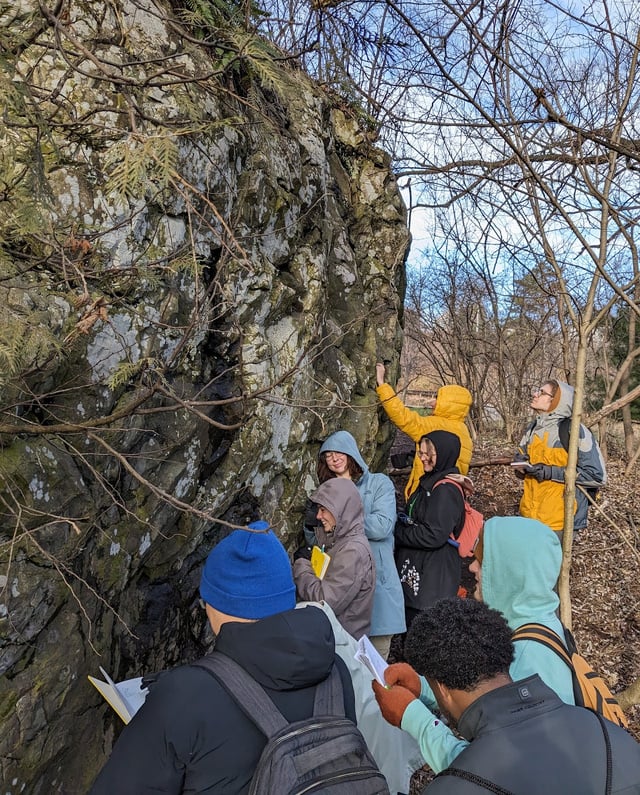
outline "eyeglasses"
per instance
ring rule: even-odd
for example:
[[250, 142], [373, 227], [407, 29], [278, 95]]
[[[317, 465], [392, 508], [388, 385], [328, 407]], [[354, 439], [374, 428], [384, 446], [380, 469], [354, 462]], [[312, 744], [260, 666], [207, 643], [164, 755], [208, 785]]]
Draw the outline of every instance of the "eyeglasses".
[[417, 454], [419, 459], [426, 459], [430, 458], [432, 454], [432, 450], [424, 450], [418, 449]]
[[324, 458], [325, 460], [334, 459], [340, 458], [340, 457], [345, 455], [344, 453], [329, 451], [324, 453]]
[[554, 395], [544, 391], [543, 387], [538, 387], [533, 390], [533, 395], [543, 395], [553, 399]]

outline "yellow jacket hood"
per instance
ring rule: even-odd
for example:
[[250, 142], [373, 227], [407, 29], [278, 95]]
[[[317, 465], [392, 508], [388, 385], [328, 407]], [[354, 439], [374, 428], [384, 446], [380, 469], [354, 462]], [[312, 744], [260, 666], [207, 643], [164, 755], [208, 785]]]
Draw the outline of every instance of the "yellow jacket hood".
[[463, 387], [458, 385], [444, 385], [438, 390], [436, 404], [433, 412], [433, 416], [454, 420], [464, 421], [468, 414], [472, 403], [472, 397], [470, 391]]

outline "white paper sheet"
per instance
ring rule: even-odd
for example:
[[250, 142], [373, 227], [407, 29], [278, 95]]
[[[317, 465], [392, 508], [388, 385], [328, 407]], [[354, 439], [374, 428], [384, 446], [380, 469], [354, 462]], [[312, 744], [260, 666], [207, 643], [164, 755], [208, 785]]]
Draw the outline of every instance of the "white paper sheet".
[[359, 638], [357, 649], [354, 657], [366, 667], [372, 675], [381, 685], [385, 686], [384, 672], [388, 665], [372, 644], [366, 635]]

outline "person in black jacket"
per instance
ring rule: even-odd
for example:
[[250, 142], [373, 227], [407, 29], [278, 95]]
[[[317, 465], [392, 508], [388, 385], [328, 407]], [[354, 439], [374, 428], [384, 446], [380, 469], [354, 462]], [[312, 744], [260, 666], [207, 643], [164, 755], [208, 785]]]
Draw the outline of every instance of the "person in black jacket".
[[[206, 605], [207, 617], [216, 636], [215, 651], [221, 651], [243, 667], [264, 689], [289, 722], [311, 717], [316, 686], [327, 677], [336, 663], [342, 678], [346, 716], [355, 722], [355, 707], [352, 685], [344, 663], [336, 657], [334, 636], [328, 617], [317, 607], [295, 610], [295, 590], [288, 553], [264, 521], [249, 525], [255, 532], [237, 529], [216, 545], [207, 558], [201, 578], [200, 593]], [[122, 795], [204, 793], [208, 795], [240, 795], [247, 792], [266, 739], [213, 675], [202, 667], [187, 665], [160, 674], [139, 711], [124, 729], [109, 758], [90, 791], [91, 795]]]
[[418, 454], [425, 470], [414, 493], [410, 497], [406, 507], [406, 514], [398, 520], [395, 528], [396, 560], [404, 594], [407, 629], [419, 612], [442, 598], [456, 595], [460, 583], [461, 565], [457, 548], [448, 542], [451, 532], [456, 536], [461, 531], [464, 520], [464, 501], [460, 488], [452, 482], [441, 482], [447, 475], [460, 477], [456, 462], [460, 453], [460, 440], [458, 436], [446, 431], [433, 431], [421, 438], [418, 444]]
[[[424, 791], [427, 795], [483, 795], [489, 791], [522, 795], [638, 795], [640, 791], [640, 745], [622, 728], [584, 708], [566, 705], [536, 674], [514, 682], [508, 673], [514, 652], [511, 629], [501, 613], [476, 600], [455, 598], [442, 600], [415, 619], [407, 638], [404, 651], [412, 667], [428, 680], [442, 713], [470, 744], [454, 760]], [[384, 691], [388, 714], [402, 713], [407, 701], [416, 697], [401, 684]], [[374, 691], [380, 694], [384, 689], [374, 681]]]

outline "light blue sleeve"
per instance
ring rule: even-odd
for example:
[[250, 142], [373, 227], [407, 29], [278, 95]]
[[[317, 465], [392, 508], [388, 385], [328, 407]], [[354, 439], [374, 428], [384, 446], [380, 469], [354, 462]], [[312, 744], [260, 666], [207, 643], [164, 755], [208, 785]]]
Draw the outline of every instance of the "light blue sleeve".
[[456, 757], [469, 745], [467, 741], [457, 738], [448, 726], [433, 714], [421, 700], [416, 699], [407, 706], [401, 721], [401, 728], [408, 733], [415, 739], [426, 762], [434, 772], [438, 773], [447, 768]]
[[437, 709], [438, 706], [433, 692], [428, 683], [427, 679], [423, 676], [419, 676], [421, 685], [420, 700], [427, 706], [429, 710]]
[[390, 478], [382, 473], [370, 473], [371, 491], [363, 497], [365, 516], [365, 532], [368, 539], [374, 541], [380, 541], [390, 537], [393, 533], [397, 517], [395, 489]]

